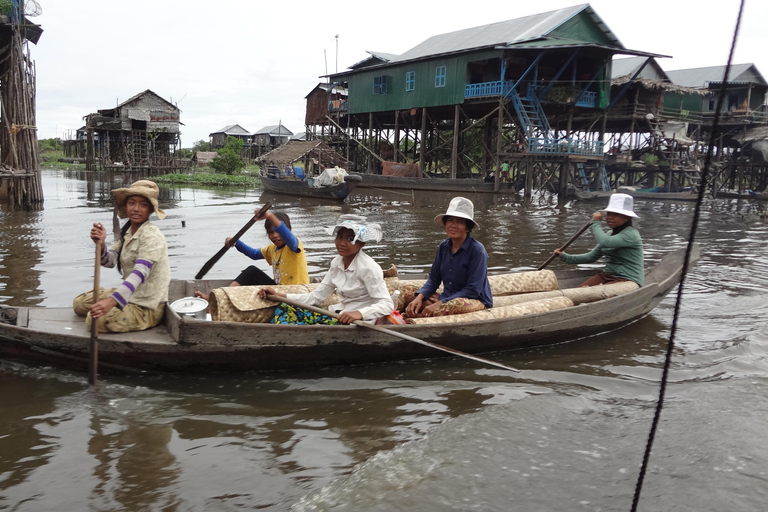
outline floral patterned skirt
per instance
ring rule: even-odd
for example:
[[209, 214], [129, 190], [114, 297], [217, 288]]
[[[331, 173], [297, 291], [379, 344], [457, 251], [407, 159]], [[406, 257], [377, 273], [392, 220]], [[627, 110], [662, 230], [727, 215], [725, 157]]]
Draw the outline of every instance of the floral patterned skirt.
[[285, 303], [282, 303], [277, 306], [273, 319], [269, 323], [280, 324], [288, 324], [311, 325], [319, 324], [330, 325], [336, 325], [338, 320], [330, 316], [293, 306]]

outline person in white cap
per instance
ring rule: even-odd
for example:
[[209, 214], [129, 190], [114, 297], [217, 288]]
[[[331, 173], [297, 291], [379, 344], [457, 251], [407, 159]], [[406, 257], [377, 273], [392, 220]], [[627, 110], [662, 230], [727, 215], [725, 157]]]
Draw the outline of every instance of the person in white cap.
[[[474, 221], [474, 207], [472, 201], [463, 197], [455, 197], [451, 201], [445, 214], [438, 214], [434, 220], [436, 225], [445, 229], [448, 238], [440, 244], [426, 283], [415, 293], [415, 297], [406, 305], [404, 317], [412, 318], [449, 315], [477, 311], [493, 307], [493, 298], [487, 274], [488, 255], [483, 245], [471, 236], [471, 230], [480, 226]], [[442, 283], [443, 291], [439, 296], [435, 293]]]
[[[558, 249], [553, 252], [559, 256], [561, 261], [572, 264], [591, 263], [604, 256], [607, 261], [604, 270], [581, 284], [581, 287], [598, 285], [624, 281], [632, 281], [642, 286], [644, 282], [644, 260], [642, 240], [638, 230], [632, 226], [632, 219], [638, 217], [633, 210], [633, 197], [627, 194], [615, 193], [610, 196], [608, 207], [604, 210], [593, 213], [591, 229], [598, 243], [596, 247], [587, 253], [575, 255], [568, 254]], [[611, 230], [610, 234], [604, 232], [599, 222], [604, 219]]]
[[89, 235], [94, 242], [102, 241], [101, 266], [111, 268], [116, 265], [124, 280], [118, 288], [100, 289], [94, 302], [94, 290], [78, 295], [73, 302], [73, 308], [76, 314], [86, 317], [86, 323], [90, 329], [92, 319], [96, 319], [100, 332], [127, 332], [147, 329], [159, 324], [163, 318], [170, 280], [170, 270], [166, 240], [161, 231], [149, 222], [149, 216], [154, 212], [160, 220], [167, 216], [158, 206], [159, 189], [154, 182], [147, 180], [138, 180], [129, 187], [111, 190], [117, 201], [118, 217], [130, 219], [122, 228], [119, 239], [115, 240], [109, 251], [105, 245], [107, 231], [101, 223], [94, 223]]
[[[328, 234], [335, 236], [335, 244], [338, 255], [332, 260], [328, 271], [321, 282], [312, 292], [303, 294], [279, 294], [268, 286], [261, 289], [259, 295], [264, 298], [268, 294], [284, 297], [313, 306], [320, 304], [336, 292], [342, 302], [329, 306], [329, 310], [339, 314], [338, 321], [345, 324], [358, 320], [372, 322], [393, 312], [394, 304], [386, 285], [380, 265], [362, 250], [367, 242], [379, 242], [382, 238], [380, 224], [367, 222], [364, 216], [346, 214], [340, 216], [335, 226], [326, 228]], [[275, 313], [276, 323], [286, 317], [292, 318], [298, 316], [303, 319], [301, 323], [333, 323], [307, 315], [281, 315], [280, 310], [288, 305], [281, 305]]]

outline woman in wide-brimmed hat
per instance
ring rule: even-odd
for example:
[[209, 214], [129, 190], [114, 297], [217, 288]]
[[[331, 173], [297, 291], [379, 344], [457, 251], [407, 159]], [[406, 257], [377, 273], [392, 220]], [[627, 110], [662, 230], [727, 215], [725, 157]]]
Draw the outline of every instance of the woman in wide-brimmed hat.
[[[326, 228], [327, 233], [335, 237], [335, 243], [338, 255], [332, 260], [330, 267], [323, 280], [312, 292], [304, 294], [278, 294], [270, 287], [263, 287], [259, 293], [263, 298], [268, 294], [283, 297], [312, 306], [320, 304], [335, 292], [340, 297], [340, 302], [329, 306], [329, 310], [339, 314], [338, 321], [345, 324], [358, 320], [372, 322], [393, 312], [394, 305], [385, 283], [381, 267], [362, 250], [367, 242], [379, 242], [382, 238], [382, 232], [379, 224], [367, 222], [366, 217], [346, 214], [340, 216], [335, 226]], [[276, 311], [274, 323], [323, 323], [334, 324], [336, 319], [295, 308], [286, 304], [281, 304]]]
[[[426, 284], [416, 292], [414, 298], [404, 297], [407, 304], [404, 317], [441, 316], [479, 311], [494, 306], [487, 274], [488, 255], [483, 245], [471, 236], [471, 231], [479, 226], [474, 220], [474, 207], [472, 201], [463, 197], [456, 197], [451, 200], [446, 213], [437, 215], [434, 220], [437, 226], [445, 229], [448, 238], [439, 245], [436, 257], [432, 265]], [[443, 291], [439, 296], [435, 293], [442, 283]]]
[[[638, 218], [633, 209], [633, 197], [627, 194], [615, 193], [610, 196], [609, 203], [604, 210], [595, 212], [592, 216], [591, 229], [599, 244], [588, 253], [574, 255], [568, 254], [558, 249], [554, 251], [561, 261], [572, 264], [591, 263], [604, 256], [607, 261], [604, 270], [581, 284], [581, 287], [598, 285], [624, 281], [632, 281], [642, 286], [644, 282], [644, 260], [642, 239], [637, 229], [632, 226], [632, 219]], [[611, 230], [610, 234], [604, 232], [600, 222], [603, 218]]]
[[117, 202], [118, 217], [129, 219], [122, 229], [118, 240], [107, 250], [105, 244], [107, 231], [101, 223], [94, 223], [89, 235], [95, 244], [101, 240], [103, 249], [101, 259], [102, 266], [111, 268], [116, 265], [124, 280], [118, 288], [99, 289], [96, 300], [92, 290], [76, 297], [72, 303], [77, 315], [85, 316], [89, 328], [93, 318], [97, 320], [99, 330], [103, 332], [125, 332], [143, 330], [159, 324], [163, 317], [170, 279], [170, 271], [166, 240], [158, 228], [149, 222], [149, 216], [154, 212], [160, 220], [167, 216], [158, 206], [159, 189], [153, 181], [139, 180], [128, 187], [112, 190]]

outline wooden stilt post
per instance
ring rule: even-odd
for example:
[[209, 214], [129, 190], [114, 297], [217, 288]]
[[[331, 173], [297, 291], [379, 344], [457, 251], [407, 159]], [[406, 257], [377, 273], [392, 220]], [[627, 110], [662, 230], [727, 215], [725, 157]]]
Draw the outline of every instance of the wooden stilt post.
[[425, 173], [426, 155], [426, 139], [427, 117], [427, 111], [426, 107], [422, 107], [421, 132], [419, 148], [419, 165], [421, 173]]
[[451, 161], [450, 178], [457, 178], [458, 160], [459, 133], [460, 131], [460, 112], [459, 105], [456, 105], [454, 109], [454, 119], [453, 142], [451, 157]]

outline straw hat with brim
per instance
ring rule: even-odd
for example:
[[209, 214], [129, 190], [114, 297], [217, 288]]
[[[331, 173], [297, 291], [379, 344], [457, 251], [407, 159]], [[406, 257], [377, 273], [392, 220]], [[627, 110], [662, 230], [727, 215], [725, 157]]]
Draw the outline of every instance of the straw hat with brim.
[[639, 218], [633, 211], [633, 198], [631, 195], [619, 193], [615, 193], [610, 196], [609, 205], [602, 211], [615, 213], [634, 218]]
[[435, 225], [441, 228], [445, 228], [444, 217], [448, 216], [466, 219], [472, 221], [475, 227], [480, 228], [479, 224], [474, 219], [474, 206], [471, 200], [461, 197], [454, 197], [451, 201], [445, 214], [439, 214], [434, 219]]
[[354, 233], [354, 239], [353, 243], [358, 241], [365, 242], [379, 242], [382, 238], [381, 226], [377, 223], [369, 223], [364, 216], [349, 214], [345, 214], [340, 216], [335, 226], [324, 228], [329, 235], [335, 236], [341, 228], [351, 229]]
[[128, 216], [126, 208], [127, 198], [136, 195], [144, 197], [149, 200], [153, 207], [155, 213], [159, 219], [163, 219], [167, 216], [159, 207], [157, 198], [159, 194], [159, 190], [157, 186], [154, 182], [147, 180], [139, 180], [131, 185], [129, 188], [121, 188], [112, 190], [117, 202], [118, 208], [118, 216], [121, 218], [127, 218]]

